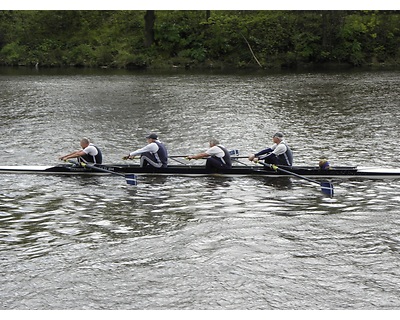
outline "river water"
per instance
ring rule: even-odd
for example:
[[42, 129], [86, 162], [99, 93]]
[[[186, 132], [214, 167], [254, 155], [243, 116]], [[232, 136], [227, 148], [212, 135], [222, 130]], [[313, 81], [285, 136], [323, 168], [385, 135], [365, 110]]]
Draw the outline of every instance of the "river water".
[[[327, 199], [314, 184], [295, 178], [288, 179], [199, 177], [139, 177], [138, 187], [129, 186], [119, 176], [73, 177], [1, 174], [0, 179], [0, 309], [11, 309], [332, 309], [400, 309], [400, 180], [334, 180], [335, 196]], [[59, 163], [58, 157], [79, 148], [79, 137], [88, 136], [102, 149], [106, 163], [122, 163], [121, 157], [145, 144], [145, 134], [156, 131], [173, 155], [197, 153], [206, 149], [209, 137], [217, 137], [228, 149], [238, 149], [244, 156], [270, 145], [272, 134], [279, 130], [284, 132], [293, 150], [296, 164], [314, 165], [322, 157], [328, 157], [332, 165], [351, 165], [397, 167], [399, 162], [400, 84], [398, 71], [340, 71], [285, 73], [210, 73], [174, 72], [169, 73], [114, 71], [18, 70], [0, 69], [0, 140], [2, 165], [51, 165]]]

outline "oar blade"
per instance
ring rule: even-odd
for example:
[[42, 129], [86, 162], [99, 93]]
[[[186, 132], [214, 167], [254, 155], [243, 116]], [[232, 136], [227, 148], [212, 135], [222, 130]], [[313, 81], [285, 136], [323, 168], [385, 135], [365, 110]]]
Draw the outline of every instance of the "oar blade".
[[325, 194], [332, 198], [334, 194], [333, 184], [330, 182], [321, 182], [321, 191]]
[[136, 175], [132, 174], [133, 175], [125, 175], [126, 180], [127, 184], [135, 186], [137, 185], [137, 179]]
[[233, 150], [229, 150], [229, 155], [232, 157], [238, 157], [239, 155], [239, 150], [235, 149]]

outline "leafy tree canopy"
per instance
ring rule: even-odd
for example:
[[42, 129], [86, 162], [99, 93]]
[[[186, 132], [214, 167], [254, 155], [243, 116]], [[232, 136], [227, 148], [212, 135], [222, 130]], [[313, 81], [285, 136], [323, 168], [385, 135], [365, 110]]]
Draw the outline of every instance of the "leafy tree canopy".
[[140, 11], [0, 11], [0, 64], [7, 65], [75, 66], [85, 67], [150, 68], [178, 66], [189, 67], [218, 67], [227, 66], [239, 68], [256, 67], [270, 68], [293, 67], [306, 64], [344, 63], [356, 66], [379, 64], [398, 65], [400, 56], [400, 13], [396, 11], [156, 11], [152, 12]]

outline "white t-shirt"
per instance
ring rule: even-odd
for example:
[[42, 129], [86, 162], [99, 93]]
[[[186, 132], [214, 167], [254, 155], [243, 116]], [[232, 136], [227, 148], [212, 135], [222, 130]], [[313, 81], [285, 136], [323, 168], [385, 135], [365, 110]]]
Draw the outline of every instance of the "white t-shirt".
[[204, 152], [210, 155], [210, 156], [214, 156], [219, 158], [223, 158], [225, 155], [224, 151], [220, 148], [218, 146], [214, 146], [210, 148]]
[[287, 147], [285, 143], [281, 143], [284, 141], [280, 141], [282, 142], [278, 144], [274, 144], [271, 148], [273, 150], [272, 153], [273, 153], [277, 156], [278, 156], [285, 153], [287, 151]]
[[157, 153], [158, 149], [159, 151], [159, 146], [154, 142], [151, 143], [140, 149], [138, 149], [130, 153], [130, 156], [134, 156], [139, 155], [146, 152]]
[[95, 148], [93, 144], [89, 144], [89, 146], [87, 146], [84, 150], [83, 148], [83, 152], [92, 156], [96, 156], [98, 153], [97, 149]]

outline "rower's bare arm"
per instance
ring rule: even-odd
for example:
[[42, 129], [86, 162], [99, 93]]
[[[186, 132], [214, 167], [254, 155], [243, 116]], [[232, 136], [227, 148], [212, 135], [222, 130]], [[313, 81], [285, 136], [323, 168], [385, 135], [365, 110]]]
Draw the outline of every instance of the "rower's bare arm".
[[62, 160], [66, 160], [79, 157], [84, 155], [86, 154], [82, 151], [76, 151], [74, 152], [73, 152], [67, 155], [63, 156], [58, 159]]
[[206, 153], [198, 153], [200, 154], [189, 156], [186, 157], [190, 160], [191, 159], [199, 159], [209, 157], [210, 155]]

